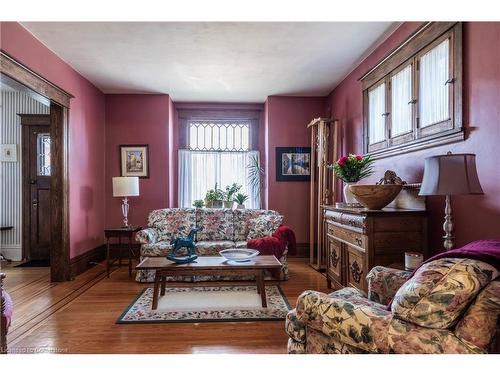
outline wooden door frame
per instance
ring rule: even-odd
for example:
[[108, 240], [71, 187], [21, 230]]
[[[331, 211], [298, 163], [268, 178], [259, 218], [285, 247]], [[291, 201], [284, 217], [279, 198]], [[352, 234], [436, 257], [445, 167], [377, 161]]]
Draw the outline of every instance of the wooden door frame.
[[0, 49], [0, 78], [2, 82], [7, 82], [11, 85], [18, 85], [22, 89], [30, 89], [31, 96], [35, 97], [50, 106], [51, 159], [51, 212], [50, 216], [51, 226], [51, 246], [50, 250], [51, 268], [51, 281], [65, 281], [70, 280], [69, 215], [69, 116], [70, 100], [73, 96], [28, 68]]
[[22, 144], [22, 168], [21, 166], [22, 172], [22, 259], [29, 259], [28, 255], [31, 248], [30, 212], [31, 208], [31, 186], [27, 182], [31, 177], [29, 174], [31, 160], [26, 156], [30, 155], [30, 148], [29, 138], [30, 126], [50, 126], [50, 114], [17, 114], [21, 118]]

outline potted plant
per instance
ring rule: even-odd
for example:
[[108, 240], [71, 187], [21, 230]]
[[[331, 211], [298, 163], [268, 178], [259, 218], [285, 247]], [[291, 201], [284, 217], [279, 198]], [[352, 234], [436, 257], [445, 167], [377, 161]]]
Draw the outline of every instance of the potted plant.
[[216, 182], [214, 189], [212, 189], [206, 192], [205, 199], [205, 206], [208, 208], [222, 208], [223, 204], [224, 196], [224, 191], [219, 188], [218, 187]]
[[249, 163], [247, 167], [248, 171], [248, 181], [254, 195], [260, 202], [260, 193], [263, 186], [264, 176], [265, 172], [260, 162], [258, 155], [251, 155]]
[[234, 201], [239, 204], [238, 205], [237, 208], [240, 209], [245, 209], [245, 205], [244, 204], [247, 199], [248, 199], [248, 195], [243, 194], [241, 193], [237, 193]]
[[351, 184], [355, 184], [362, 179], [371, 175], [373, 172], [372, 166], [374, 162], [370, 156], [364, 156], [353, 154], [348, 154], [350, 155], [340, 157], [335, 163], [326, 166], [327, 168], [332, 169], [337, 177], [344, 182], [344, 191], [343, 189], [345, 203], [350, 204], [356, 204], [357, 202], [349, 187]]
[[204, 204], [204, 201], [202, 200], [196, 200], [193, 202], [193, 206], [196, 208], [203, 208]]
[[213, 189], [206, 191], [205, 200], [205, 205], [208, 209], [209, 208], [213, 207], [213, 202], [215, 201], [216, 197], [215, 191]]
[[224, 194], [224, 207], [227, 208], [231, 208], [234, 201], [235, 194], [237, 194], [242, 187], [242, 186], [236, 183], [234, 183], [231, 185], [226, 186]]

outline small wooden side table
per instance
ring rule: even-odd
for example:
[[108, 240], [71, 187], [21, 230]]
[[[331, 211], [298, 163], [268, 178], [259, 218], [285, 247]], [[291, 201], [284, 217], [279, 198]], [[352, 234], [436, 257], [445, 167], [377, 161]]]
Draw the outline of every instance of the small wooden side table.
[[119, 248], [118, 267], [121, 267], [122, 263], [122, 238], [128, 238], [128, 258], [129, 278], [132, 274], [132, 239], [135, 233], [141, 230], [143, 228], [139, 226], [131, 226], [127, 227], [112, 228], [105, 229], [106, 245], [106, 269], [108, 279], [109, 275], [110, 267], [117, 261], [115, 259], [111, 261], [110, 256], [110, 244], [109, 239], [114, 237], [118, 239]]

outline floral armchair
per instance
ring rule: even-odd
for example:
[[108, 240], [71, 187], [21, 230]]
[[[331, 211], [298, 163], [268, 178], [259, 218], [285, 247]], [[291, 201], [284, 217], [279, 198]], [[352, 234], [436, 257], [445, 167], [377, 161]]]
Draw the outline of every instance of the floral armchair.
[[[445, 258], [423, 264], [410, 279], [411, 273], [380, 266], [373, 268], [367, 276], [369, 287], [368, 296], [353, 288], [346, 288], [328, 294], [307, 290], [299, 296], [296, 308], [289, 312], [286, 321], [286, 331], [289, 337], [288, 353], [485, 353], [490, 351], [497, 336], [500, 312], [500, 280], [496, 268], [484, 262], [469, 259]], [[390, 309], [386, 305], [392, 301]]]

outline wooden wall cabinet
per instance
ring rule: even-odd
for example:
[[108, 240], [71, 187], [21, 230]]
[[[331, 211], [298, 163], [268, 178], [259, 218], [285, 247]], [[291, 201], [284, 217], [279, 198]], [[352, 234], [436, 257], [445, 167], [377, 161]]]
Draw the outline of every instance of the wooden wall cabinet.
[[348, 208], [336, 208], [332, 206], [322, 206], [324, 217], [325, 246], [327, 261], [326, 275], [329, 288], [339, 289], [345, 287], [352, 287], [367, 292], [367, 285], [366, 278], [367, 274], [374, 266], [379, 265], [404, 264], [404, 253], [408, 251], [422, 252], [426, 259], [428, 251], [427, 244], [427, 210], [416, 210], [389, 208], [382, 210], [372, 210]]

